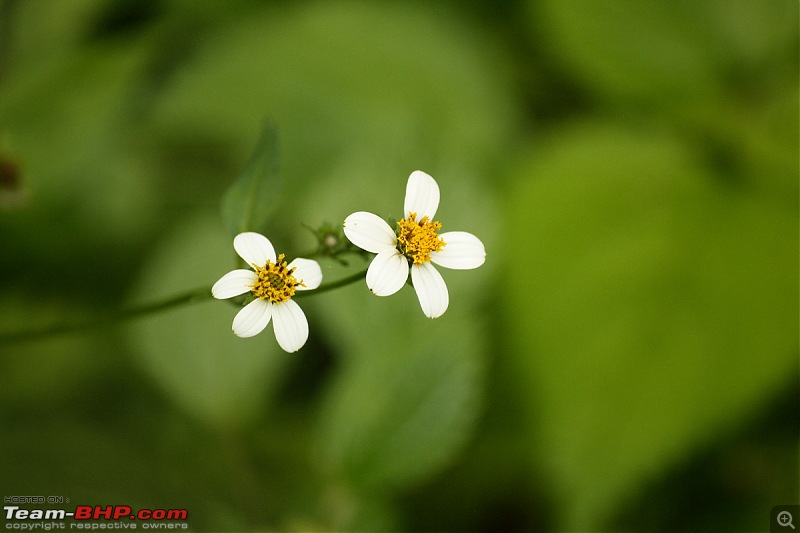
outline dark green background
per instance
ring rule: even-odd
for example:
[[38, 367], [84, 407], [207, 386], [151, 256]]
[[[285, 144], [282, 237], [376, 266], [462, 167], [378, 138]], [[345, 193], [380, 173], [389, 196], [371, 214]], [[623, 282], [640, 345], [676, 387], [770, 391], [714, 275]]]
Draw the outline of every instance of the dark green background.
[[[277, 128], [280, 175], [258, 228], [290, 257], [315, 244], [304, 225], [337, 224], [355, 210], [400, 218], [407, 175], [418, 168], [440, 183], [442, 229], [472, 231], [487, 245], [487, 262], [478, 271], [442, 271], [452, 296], [448, 312], [433, 322], [424, 317], [410, 287], [388, 299], [372, 297], [363, 283], [300, 301], [312, 331], [303, 351], [289, 356], [278, 348], [271, 331], [243, 340], [229, 332], [236, 308], [212, 300], [115, 327], [0, 347], [0, 494], [64, 495], [77, 504], [189, 509], [189, 524], [197, 531], [268, 530], [765, 531], [773, 505], [798, 503], [798, 8], [794, 0], [543, 0], [527, 2], [341, 2], [0, 0], [0, 333], [106, 314], [118, 308], [208, 285], [235, 266], [230, 233], [220, 213], [220, 198], [246, 166], [265, 118]], [[326, 281], [363, 268], [362, 259], [352, 257], [349, 268], [323, 260]]]

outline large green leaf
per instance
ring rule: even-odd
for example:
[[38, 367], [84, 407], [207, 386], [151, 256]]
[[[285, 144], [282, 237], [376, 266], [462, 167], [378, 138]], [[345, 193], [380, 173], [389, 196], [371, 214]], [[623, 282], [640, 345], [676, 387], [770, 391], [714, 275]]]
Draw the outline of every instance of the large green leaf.
[[[750, 80], [759, 79], [759, 91], [778, 65], [778, 71], [796, 72], [797, 5], [789, 1], [762, 2], [750, 0], [709, 0], [705, 2], [657, 0], [603, 0], [588, 2], [580, 0], [545, 0], [531, 4], [532, 22], [542, 29], [552, 45], [549, 51], [593, 91], [629, 103], [641, 99], [658, 101], [675, 108], [694, 108], [693, 102], [707, 102], [720, 94], [722, 88], [733, 82], [747, 86]], [[694, 112], [702, 112], [702, 105]]]
[[[281, 172], [286, 178], [327, 176], [331, 164], [355, 154], [382, 170], [398, 168], [410, 173], [409, 165], [420, 165], [454, 156], [470, 164], [483, 161], [507, 144], [516, 115], [505, 61], [489, 35], [480, 32], [462, 13], [437, 6], [359, 3], [316, 2], [268, 6], [254, 5], [232, 25], [221, 24], [197, 42], [198, 51], [168, 82], [155, 110], [152, 125], [162, 139], [182, 139], [189, 128], [194, 134], [220, 139], [233, 146], [246, 147], [252, 143], [254, 117], [269, 116], [279, 128], [281, 139]], [[307, 187], [287, 188], [287, 207], [293, 208], [292, 198], [308, 193]]]
[[431, 476], [453, 460], [472, 434], [480, 408], [485, 343], [478, 317], [470, 310], [450, 310], [440, 319], [430, 320], [422, 315], [410, 287], [389, 299], [379, 299], [368, 293], [364, 287], [351, 287], [336, 295], [336, 306], [348, 310], [346, 319], [329, 321], [330, 335], [334, 345], [348, 352], [344, 368], [329, 390], [320, 420], [319, 450], [324, 464], [332, 474], [346, 480], [367, 498], [416, 483]]
[[221, 207], [223, 221], [232, 235], [246, 231], [261, 231], [278, 202], [282, 186], [278, 165], [278, 133], [274, 125], [267, 122], [263, 125], [261, 135], [244, 171], [229, 188], [223, 197]]
[[616, 508], [637, 494], [637, 488], [689, 452], [754, 414], [797, 369], [797, 205], [785, 202], [767, 203], [763, 197], [748, 195], [747, 189], [733, 187], [697, 163], [693, 153], [671, 138], [605, 126], [583, 125], [561, 135], [559, 144], [544, 146], [515, 172], [516, 184], [509, 192], [509, 224], [527, 237], [507, 242], [507, 312], [504, 321], [530, 414], [534, 464], [550, 474], [553, 488], [560, 501], [560, 529], [595, 530], [606, 527]]

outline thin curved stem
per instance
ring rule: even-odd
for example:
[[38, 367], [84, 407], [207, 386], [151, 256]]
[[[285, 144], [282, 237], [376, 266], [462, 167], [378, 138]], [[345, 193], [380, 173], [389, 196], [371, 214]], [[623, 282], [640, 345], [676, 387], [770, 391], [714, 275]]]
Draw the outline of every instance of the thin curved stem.
[[0, 335], [0, 346], [9, 345], [46, 338], [66, 333], [82, 331], [104, 326], [177, 307], [185, 304], [194, 303], [211, 298], [211, 291], [205, 287], [183, 293], [166, 299], [129, 308], [107, 314], [101, 317], [51, 325], [46, 327], [38, 328]]
[[293, 299], [311, 296], [337, 289], [346, 286], [362, 279], [365, 277], [367, 271], [363, 270], [355, 274], [348, 276], [336, 281], [320, 285], [318, 288], [310, 291], [299, 291], [294, 294]]
[[[0, 346], [5, 346], [52, 337], [57, 335], [74, 332], [84, 331], [99, 327], [107, 326], [120, 322], [163, 311], [183, 305], [198, 302], [212, 298], [211, 291], [207, 286], [173, 296], [169, 298], [125, 309], [107, 314], [101, 317], [57, 324], [44, 327], [3, 334], [0, 334]], [[353, 283], [365, 277], [365, 270], [336, 281], [321, 285], [313, 291], [295, 293], [294, 298], [301, 298], [330, 291]]]

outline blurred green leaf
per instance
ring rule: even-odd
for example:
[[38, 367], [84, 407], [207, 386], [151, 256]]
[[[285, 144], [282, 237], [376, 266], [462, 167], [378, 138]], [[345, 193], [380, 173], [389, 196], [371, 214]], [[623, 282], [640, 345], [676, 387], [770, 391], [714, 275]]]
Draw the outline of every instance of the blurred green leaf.
[[660, 0], [604, 0], [588, 2], [580, 0], [546, 0], [530, 3], [531, 21], [544, 31], [552, 44], [552, 52], [594, 92], [630, 103], [646, 99], [660, 102], [670, 107], [692, 107], [692, 101], [706, 101], [720, 95], [722, 88], [734, 81], [750, 86], [755, 78], [760, 86], [773, 74], [777, 58], [779, 74], [796, 71], [797, 27], [797, 5], [791, 1], [713, 0], [703, 2]]
[[671, 4], [674, 9], [684, 11], [687, 15], [686, 25], [694, 32], [707, 34], [710, 52], [717, 55], [726, 67], [739, 69], [744, 72], [758, 70], [766, 74], [777, 66], [779, 74], [796, 72], [798, 11], [796, 3], [790, 0], [775, 0], [771, 2], [763, 2], [756, 0], [707, 0], [703, 2], [694, 2], [690, 0], [680, 0]]
[[[130, 326], [128, 338], [145, 369], [174, 401], [190, 414], [218, 428], [236, 427], [263, 411], [267, 394], [276, 387], [289, 359], [276, 343], [270, 326], [263, 334], [247, 339], [236, 337], [231, 330], [231, 324], [238, 309], [225, 301], [211, 300], [207, 302], [165, 312], [138, 321]], [[232, 242], [215, 222], [216, 217], [205, 214], [186, 220], [167, 235], [142, 268], [140, 283], [134, 294], [134, 301], [159, 299], [188, 290], [211, 285], [234, 266], [226, 260], [231, 257]]]
[[[377, 168], [398, 167], [410, 173], [409, 163], [430, 168], [430, 161], [459, 160], [466, 166], [485, 161], [511, 142], [510, 133], [518, 117], [505, 59], [490, 34], [481, 32], [463, 12], [426, 4], [405, 5], [389, 4], [321, 2], [274, 5], [255, 4], [231, 25], [218, 25], [197, 44], [198, 50], [165, 87], [152, 119], [152, 127], [161, 138], [180, 138], [187, 128], [196, 134], [224, 140], [237, 150], [252, 143], [252, 117], [269, 116], [279, 126], [281, 138], [281, 173], [286, 177], [314, 178], [328, 173], [344, 154], [363, 158]], [[287, 190], [291, 198], [308, 190]]]
[[656, 98], [668, 98], [676, 103], [688, 97], [707, 96], [714, 93], [719, 66], [718, 60], [704, 44], [708, 34], [695, 31], [686, 23], [693, 14], [689, 11], [675, 9], [674, 2], [625, 0], [586, 2], [578, 0], [547, 0], [531, 5], [536, 18], [554, 44], [553, 51], [555, 56], [564, 59], [567, 67], [592, 88], [603, 93], [635, 100], [643, 97]]
[[64, 57], [74, 53], [84, 42], [90, 27], [100, 16], [107, 4], [106, 0], [88, 0], [84, 2], [54, 2], [50, 0], [31, 0], [24, 2], [4, 2], [9, 7], [3, 12], [9, 19], [13, 33], [13, 45], [12, 50], [15, 60], [11, 63], [12, 67], [33, 65], [43, 60], [63, 61]]
[[320, 296], [327, 317], [333, 307], [348, 310], [342, 320], [332, 320], [331, 341], [349, 357], [327, 395], [320, 419], [319, 447], [323, 462], [335, 475], [348, 481], [364, 497], [371, 497], [411, 485], [427, 478], [451, 462], [472, 434], [482, 404], [481, 389], [484, 374], [483, 355], [485, 344], [478, 318], [470, 311], [450, 310], [437, 320], [426, 319], [419, 309], [412, 289], [408, 287], [392, 298], [378, 299], [361, 286], [349, 288], [329, 297]]
[[[98, 237], [134, 239], [146, 231], [155, 207], [154, 189], [150, 177], [152, 160], [132, 140], [131, 116], [127, 115], [132, 90], [147, 59], [145, 46], [139, 42], [130, 46], [99, 50], [94, 48], [76, 49], [62, 45], [72, 53], [34, 54], [25, 62], [12, 62], [7, 75], [0, 79], [0, 138], [19, 161], [22, 185], [30, 198], [25, 209], [14, 215], [10, 222], [22, 231], [34, 231], [45, 240], [50, 253], [67, 253], [70, 248], [85, 244], [88, 232]], [[25, 14], [29, 3], [22, 3], [20, 13]]]
[[245, 170], [227, 190], [222, 200], [221, 208], [223, 221], [232, 235], [247, 231], [261, 231], [278, 203], [282, 186], [280, 178], [278, 159], [278, 132], [273, 124], [265, 122], [260, 137]]
[[737, 178], [747, 181], [754, 194], [768, 196], [763, 200], [774, 202], [788, 208], [796, 204], [799, 191], [797, 147], [800, 142], [800, 137], [797, 126], [797, 118], [800, 113], [797, 72], [793, 79], [788, 79], [780, 91], [773, 94], [765, 95], [757, 105], [737, 103], [715, 115], [715, 128], [720, 142], [718, 146], [724, 148], [716, 155], [724, 166], [741, 162], [744, 171]]
[[581, 125], [561, 133], [556, 142], [522, 162], [509, 195], [509, 226], [525, 232], [525, 240], [507, 241], [506, 327], [530, 415], [534, 462], [547, 473], [560, 500], [560, 529], [591, 530], [603, 529], [620, 505], [636, 495], [638, 486], [658, 475], [692, 450], [743, 421], [763, 407], [797, 365], [797, 203], [771, 202], [730, 184], [697, 163], [697, 155], [672, 138], [606, 126]]

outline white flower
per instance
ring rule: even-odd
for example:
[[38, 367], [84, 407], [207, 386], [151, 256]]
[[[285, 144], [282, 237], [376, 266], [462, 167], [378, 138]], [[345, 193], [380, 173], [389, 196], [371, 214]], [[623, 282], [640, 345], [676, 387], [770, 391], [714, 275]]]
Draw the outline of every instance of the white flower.
[[414, 171], [408, 179], [404, 204], [404, 218], [398, 222], [397, 233], [379, 216], [368, 212], [355, 212], [344, 220], [344, 233], [353, 244], [369, 252], [377, 254], [368, 268], [366, 282], [371, 291], [378, 296], [388, 296], [400, 290], [407, 280], [410, 272], [412, 282], [424, 314], [431, 318], [439, 317], [447, 310], [449, 297], [445, 282], [432, 263], [451, 269], [472, 269], [483, 265], [486, 255], [484, 246], [480, 240], [470, 233], [457, 231], [438, 234], [442, 224], [433, 220], [439, 203], [440, 195], [438, 185], [432, 177], [421, 171]]
[[261, 332], [272, 319], [275, 336], [281, 348], [290, 353], [297, 351], [304, 345], [308, 337], [308, 323], [304, 313], [291, 298], [297, 290], [310, 290], [318, 287], [322, 279], [321, 268], [316, 261], [298, 258], [287, 265], [282, 254], [277, 256], [270, 241], [259, 233], [247, 232], [234, 237], [234, 247], [239, 256], [251, 266], [254, 270], [238, 269], [227, 273], [212, 286], [212, 294], [215, 298], [225, 299], [251, 292], [255, 298], [235, 316], [232, 327], [234, 333], [241, 337], [251, 337]]

